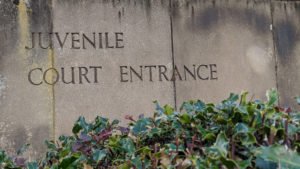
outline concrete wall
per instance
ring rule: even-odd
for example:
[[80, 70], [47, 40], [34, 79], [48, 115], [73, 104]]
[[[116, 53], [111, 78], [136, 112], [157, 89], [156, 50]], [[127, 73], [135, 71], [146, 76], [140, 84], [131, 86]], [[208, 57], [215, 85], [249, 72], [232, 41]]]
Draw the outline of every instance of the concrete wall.
[[130, 114], [136, 116], [140, 114], [151, 115], [154, 110], [153, 100], [157, 100], [162, 104], [169, 104], [178, 108], [183, 101], [193, 99], [201, 99], [208, 102], [219, 102], [233, 92], [239, 93], [243, 90], [249, 91], [252, 99], [265, 99], [265, 90], [275, 87], [280, 91], [280, 104], [284, 106], [289, 105], [299, 109], [292, 98], [300, 94], [300, 58], [299, 54], [300, 50], [300, 3], [295, 1], [247, 0], [103, 0], [0, 0], [0, 140], [0, 147], [13, 152], [23, 144], [28, 143], [33, 145], [27, 154], [31, 156], [38, 156], [44, 149], [43, 140], [56, 138], [61, 134], [69, 134], [73, 123], [79, 115], [84, 115], [89, 120], [98, 115], [121, 120], [125, 124], [124, 116]]

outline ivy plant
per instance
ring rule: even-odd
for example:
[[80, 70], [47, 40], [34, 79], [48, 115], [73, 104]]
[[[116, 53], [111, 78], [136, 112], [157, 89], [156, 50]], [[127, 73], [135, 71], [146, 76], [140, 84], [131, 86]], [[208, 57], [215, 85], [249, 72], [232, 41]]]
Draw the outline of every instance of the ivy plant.
[[[184, 102], [178, 111], [169, 105], [161, 106], [155, 101], [156, 108], [152, 117], [145, 117], [141, 114], [137, 119], [129, 115], [125, 117], [129, 122], [127, 127], [120, 126], [118, 120], [111, 121], [103, 117], [97, 117], [91, 122], [87, 122], [84, 117], [79, 117], [72, 129], [72, 136], [61, 135], [57, 141], [46, 141], [47, 151], [42, 160], [27, 162], [23, 157], [8, 157], [2, 149], [0, 153], [0, 168], [23, 168], [34, 169], [43, 168], [47, 169], [74, 168], [95, 168], [144, 169], [176, 169], [194, 168], [201, 169], [250, 169], [254, 168], [265, 169], [300, 169], [300, 112], [284, 107], [278, 106], [278, 94], [274, 89], [267, 91], [267, 98], [265, 102], [258, 100], [247, 100], [247, 91], [240, 95], [232, 94], [219, 104], [205, 103], [200, 100], [193, 100]], [[300, 105], [300, 97], [296, 98]]]

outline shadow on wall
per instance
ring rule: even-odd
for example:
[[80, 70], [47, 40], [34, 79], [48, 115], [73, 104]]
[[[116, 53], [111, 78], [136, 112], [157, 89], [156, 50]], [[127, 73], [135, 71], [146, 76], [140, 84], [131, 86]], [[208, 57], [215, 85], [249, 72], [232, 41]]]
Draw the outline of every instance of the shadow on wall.
[[[189, 12], [190, 17], [185, 20], [187, 30], [192, 31], [196, 33], [202, 31], [212, 31], [217, 28], [219, 24], [223, 24], [229, 21], [234, 22], [241, 25], [246, 27], [252, 31], [257, 33], [262, 36], [265, 36], [270, 29], [272, 22], [272, 18], [266, 15], [255, 10], [252, 5], [248, 7], [248, 1], [241, 1], [247, 4], [247, 8], [240, 8], [232, 7], [224, 5], [217, 5], [215, 0], [186, 0], [184, 5], [180, 5], [178, 0], [174, 0], [172, 7], [173, 7], [172, 14], [174, 21], [180, 17], [180, 8], [185, 8], [186, 12]], [[293, 56], [296, 45], [300, 40], [300, 32], [298, 31], [294, 21], [287, 16], [287, 10], [294, 10], [300, 15], [300, 2], [296, 2], [292, 5], [287, 6], [283, 1], [281, 5], [285, 12], [286, 18], [282, 19], [277, 23], [273, 24], [274, 38], [274, 42], [277, 52], [279, 60], [282, 64], [286, 65], [294, 60]], [[269, 5], [272, 11], [271, 13], [273, 18], [275, 17], [274, 12], [274, 2], [269, 3], [269, 1], [266, 1], [265, 4]], [[199, 8], [199, 5], [206, 5], [206, 8]], [[237, 2], [241, 3], [240, 1]]]
[[[275, 39], [274, 39], [279, 60], [282, 65], [287, 65], [287, 67], [289, 63], [294, 62], [294, 60], [296, 56], [294, 56], [294, 51], [296, 47], [296, 45], [300, 40], [300, 33], [296, 25], [295, 24], [294, 20], [299, 20], [300, 18], [300, 1], [296, 0], [298, 1], [276, 3], [280, 9], [280, 11], [285, 11], [281, 13], [280, 14], [285, 17], [283, 18], [277, 22], [274, 29], [275, 33]], [[288, 15], [289, 11], [294, 11], [298, 14], [298, 18], [292, 18]], [[274, 5], [275, 3], [273, 1], [272, 6], [273, 12], [274, 10]], [[277, 15], [273, 16], [274, 17]]]

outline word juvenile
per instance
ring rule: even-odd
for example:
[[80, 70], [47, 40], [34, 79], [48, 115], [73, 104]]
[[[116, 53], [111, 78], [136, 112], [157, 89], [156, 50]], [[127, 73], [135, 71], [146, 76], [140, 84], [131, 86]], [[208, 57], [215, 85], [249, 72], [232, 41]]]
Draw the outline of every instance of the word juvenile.
[[89, 33], [73, 32], [66, 32], [62, 33], [56, 32], [50, 32], [46, 33], [40, 32], [32, 32], [31, 35], [31, 43], [27, 44], [24, 49], [28, 49], [28, 50], [36, 48], [45, 49], [53, 49], [55, 45], [61, 49], [65, 48], [72, 49], [95, 49], [124, 48], [124, 41], [123, 32], [93, 32]]

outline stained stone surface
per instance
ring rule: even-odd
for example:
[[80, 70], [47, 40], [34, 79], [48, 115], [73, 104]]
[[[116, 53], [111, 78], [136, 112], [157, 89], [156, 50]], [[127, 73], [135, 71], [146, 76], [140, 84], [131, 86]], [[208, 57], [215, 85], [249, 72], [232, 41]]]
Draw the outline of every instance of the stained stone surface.
[[[28, 43], [30, 32], [35, 31], [49, 31], [50, 13], [48, 10], [47, 2], [43, 0], [38, 1], [30, 7], [30, 13], [22, 0], [19, 5], [12, 4], [12, 1], [6, 1], [0, 0], [0, 37], [1, 41], [0, 46], [0, 129], [0, 147], [11, 153], [20, 148], [23, 144], [30, 143], [31, 146], [27, 154], [31, 156], [39, 156], [44, 149], [43, 140], [48, 139], [51, 133], [52, 117], [52, 110], [51, 89], [47, 86], [43, 86], [37, 87], [30, 84], [27, 79], [29, 70], [35, 66], [46, 67], [48, 64], [48, 57], [47, 52], [39, 50], [27, 51], [24, 46]], [[43, 11], [39, 10], [44, 7]]]
[[274, 36], [276, 40], [275, 42], [277, 62], [278, 62], [278, 88], [280, 95], [280, 101], [283, 106], [292, 106], [299, 109], [299, 107], [296, 103], [294, 97], [300, 95], [300, 32], [300, 2], [273, 2], [274, 16]]
[[177, 1], [176, 7], [173, 12], [174, 48], [175, 65], [196, 65], [196, 73], [200, 65], [206, 65], [199, 68], [200, 77], [205, 80], [199, 79], [195, 80], [187, 73], [188, 80], [176, 81], [176, 92], [177, 104], [190, 99], [196, 99], [200, 98], [206, 101], [212, 102], [216, 102], [220, 101], [228, 96], [230, 92], [239, 93], [244, 90], [249, 91], [251, 99], [259, 98], [264, 99], [266, 90], [271, 88], [276, 87], [275, 60], [273, 54], [273, 44], [272, 33], [270, 29], [271, 22], [270, 1], [240, 1], [236, 0], [222, 1], [211, 1], [199, 0], [195, 1]]

